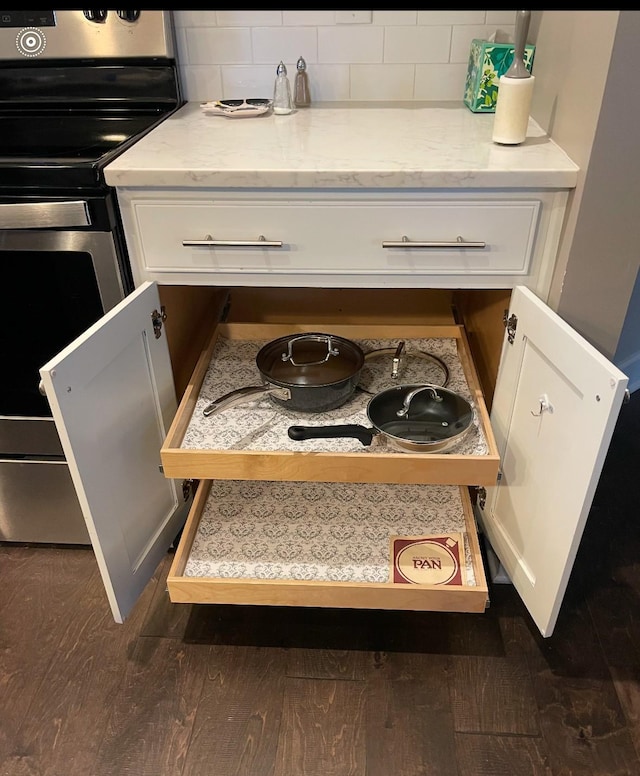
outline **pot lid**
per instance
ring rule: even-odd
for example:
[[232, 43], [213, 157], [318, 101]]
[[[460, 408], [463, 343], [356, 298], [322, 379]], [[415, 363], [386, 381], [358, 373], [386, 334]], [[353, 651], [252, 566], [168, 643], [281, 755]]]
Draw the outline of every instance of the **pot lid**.
[[290, 385], [310, 386], [326, 386], [353, 378], [360, 372], [364, 363], [364, 354], [361, 348], [355, 343], [343, 338], [328, 334], [311, 332], [283, 337], [268, 343], [261, 348], [256, 358], [257, 367], [267, 379]]

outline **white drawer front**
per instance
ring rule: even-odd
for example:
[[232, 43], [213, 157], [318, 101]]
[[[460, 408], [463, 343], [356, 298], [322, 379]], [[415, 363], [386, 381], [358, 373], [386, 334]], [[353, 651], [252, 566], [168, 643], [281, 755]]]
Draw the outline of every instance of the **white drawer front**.
[[[337, 198], [329, 200], [307, 199], [283, 200], [245, 199], [135, 200], [134, 209], [144, 268], [153, 273], [250, 273], [254, 275], [336, 274], [453, 275], [528, 275], [541, 203], [537, 200], [447, 200], [423, 201], [412, 199], [369, 201]], [[260, 246], [262, 240], [281, 244]], [[477, 243], [478, 247], [468, 247], [464, 243]]]

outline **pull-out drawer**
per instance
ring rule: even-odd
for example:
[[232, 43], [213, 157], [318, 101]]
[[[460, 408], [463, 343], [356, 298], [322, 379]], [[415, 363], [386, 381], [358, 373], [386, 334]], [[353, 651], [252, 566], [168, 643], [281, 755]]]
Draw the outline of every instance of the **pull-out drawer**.
[[210, 282], [237, 285], [303, 285], [313, 276], [315, 285], [329, 286], [374, 284], [377, 276], [385, 286], [411, 284], [417, 278], [428, 277], [431, 285], [445, 286], [481, 283], [487, 287], [508, 287], [528, 280], [534, 274], [533, 259], [542, 203], [541, 198], [451, 198], [393, 192], [393, 196], [382, 194], [302, 194], [268, 193], [237, 195], [203, 192], [176, 197], [160, 193], [151, 197], [130, 197], [126, 219], [131, 219], [132, 251], [142, 279], [162, 279], [169, 274], [175, 281], [186, 283]]
[[[233, 390], [262, 383], [254, 358], [265, 342], [296, 333], [328, 331], [326, 324], [257, 324], [231, 323], [218, 326], [197, 365], [161, 451], [164, 472], [166, 477], [229, 480], [482, 485], [496, 484], [499, 456], [463, 327], [456, 325], [409, 325], [331, 324], [329, 333], [350, 339], [360, 345], [365, 353], [405, 341], [408, 351], [430, 352], [446, 363], [449, 373], [448, 388], [465, 397], [474, 409], [473, 428], [458, 446], [442, 452], [398, 452], [382, 443], [366, 447], [357, 439], [319, 439], [302, 442], [291, 440], [286, 432], [291, 425], [353, 423], [368, 426], [367, 406], [372, 394], [359, 389], [339, 408], [323, 413], [296, 413], [272, 402], [268, 397], [231, 407], [211, 416], [205, 416], [203, 410], [210, 402]], [[431, 382], [430, 371], [426, 371], [405, 382]]]
[[459, 486], [386, 485], [221, 481], [200, 484], [167, 581], [171, 601], [185, 603], [216, 603], [477, 612], [483, 612], [488, 602], [488, 592], [468, 490]]

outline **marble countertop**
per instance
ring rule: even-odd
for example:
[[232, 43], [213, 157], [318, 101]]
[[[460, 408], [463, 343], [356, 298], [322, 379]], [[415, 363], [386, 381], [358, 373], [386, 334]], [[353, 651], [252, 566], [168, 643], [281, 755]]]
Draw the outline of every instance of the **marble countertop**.
[[205, 114], [198, 103], [187, 103], [105, 168], [106, 183], [118, 187], [159, 187], [408, 188], [572, 188], [576, 185], [578, 165], [530, 118], [526, 141], [518, 146], [500, 146], [491, 141], [494, 114], [474, 114], [461, 103], [320, 104], [285, 115], [272, 114], [242, 119]]

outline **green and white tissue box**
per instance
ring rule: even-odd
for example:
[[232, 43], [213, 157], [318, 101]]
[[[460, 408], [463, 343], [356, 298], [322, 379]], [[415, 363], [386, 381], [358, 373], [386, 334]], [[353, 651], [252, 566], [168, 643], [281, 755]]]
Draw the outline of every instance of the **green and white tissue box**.
[[[512, 63], [514, 51], [514, 43], [499, 43], [481, 39], [472, 39], [464, 95], [464, 103], [472, 112], [495, 112], [499, 86], [499, 78], [506, 73]], [[532, 72], [535, 50], [535, 45], [526, 45], [524, 55], [525, 67]]]

